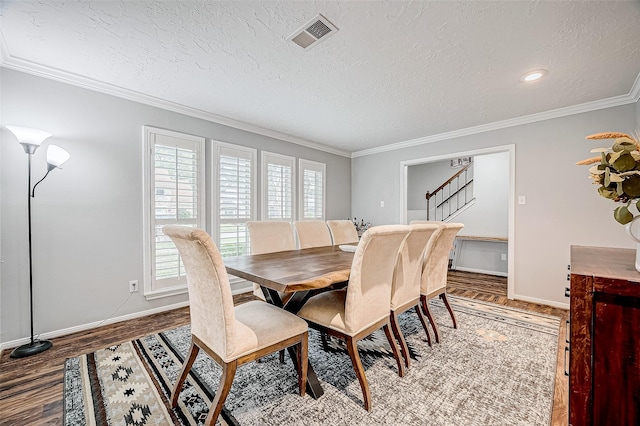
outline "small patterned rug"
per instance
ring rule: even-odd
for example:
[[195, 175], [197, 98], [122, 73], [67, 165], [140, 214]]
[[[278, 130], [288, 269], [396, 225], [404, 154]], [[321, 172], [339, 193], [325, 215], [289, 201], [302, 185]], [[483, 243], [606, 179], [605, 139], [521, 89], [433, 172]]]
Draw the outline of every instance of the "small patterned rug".
[[[239, 368], [218, 424], [225, 425], [398, 425], [550, 425], [560, 318], [449, 296], [458, 320], [458, 329], [453, 329], [448, 313], [439, 300], [431, 301], [432, 312], [439, 327], [441, 343], [429, 347], [417, 315], [412, 311], [400, 315], [400, 324], [409, 345], [412, 362], [404, 378], [398, 377], [396, 364], [382, 331], [358, 343], [360, 353], [372, 393], [373, 408], [370, 413], [363, 409], [361, 390], [342, 342], [310, 330], [309, 357], [326, 394], [317, 400], [297, 395], [297, 376], [290, 360], [280, 365], [276, 354]], [[66, 360], [65, 366], [64, 425], [198, 425], [204, 422], [222, 370], [204, 354], [199, 355], [181, 393], [178, 409], [168, 408], [168, 398], [189, 346], [189, 327], [185, 326]]]

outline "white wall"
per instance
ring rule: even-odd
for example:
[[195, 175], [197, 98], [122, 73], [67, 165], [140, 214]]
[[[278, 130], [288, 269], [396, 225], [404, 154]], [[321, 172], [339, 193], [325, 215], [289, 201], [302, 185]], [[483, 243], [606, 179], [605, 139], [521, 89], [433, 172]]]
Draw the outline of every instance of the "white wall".
[[[515, 195], [526, 195], [526, 205], [515, 205], [514, 290], [516, 298], [559, 305], [569, 303], [564, 294], [570, 245], [584, 245], [635, 248], [622, 227], [612, 217], [614, 203], [599, 196], [594, 185], [589, 182], [587, 168], [574, 165], [576, 161], [590, 157], [590, 149], [600, 146], [602, 142], [584, 140], [585, 136], [596, 132], [611, 131], [629, 132], [640, 125], [636, 104], [622, 106], [554, 119], [380, 153], [357, 157], [352, 160], [352, 215], [368, 217], [375, 224], [395, 223], [401, 221], [400, 186], [400, 162], [413, 159], [452, 154], [510, 144], [515, 144]], [[385, 200], [385, 207], [380, 207], [380, 200]]]
[[451, 168], [449, 159], [445, 161], [438, 161], [430, 163], [409, 166], [407, 169], [407, 210], [424, 210], [426, 215], [426, 200], [425, 196], [427, 192], [431, 193], [460, 170], [459, 168]]
[[469, 236], [500, 237], [508, 238], [509, 173], [509, 152], [504, 152], [474, 156], [474, 195], [476, 202], [472, 207], [456, 216], [455, 221], [466, 225], [460, 233]]
[[[143, 280], [142, 199], [142, 125], [149, 125], [326, 163], [327, 183], [327, 218], [345, 218], [350, 216], [350, 159], [96, 92], [6, 69], [0, 68], [2, 125], [11, 124], [44, 129], [54, 134], [33, 156], [34, 179], [39, 179], [46, 170], [46, 145], [52, 142], [70, 151], [71, 159], [59, 170], [54, 170], [39, 187], [32, 204], [33, 217], [34, 319], [36, 335], [76, 327], [105, 319], [129, 297], [128, 282], [134, 279]], [[1, 237], [2, 269], [0, 274], [1, 318], [0, 343], [29, 337], [29, 303], [27, 257], [27, 157], [11, 133], [3, 128], [0, 133], [1, 183]], [[135, 293], [114, 316], [124, 316], [187, 301], [187, 294], [148, 301], [139, 293]]]

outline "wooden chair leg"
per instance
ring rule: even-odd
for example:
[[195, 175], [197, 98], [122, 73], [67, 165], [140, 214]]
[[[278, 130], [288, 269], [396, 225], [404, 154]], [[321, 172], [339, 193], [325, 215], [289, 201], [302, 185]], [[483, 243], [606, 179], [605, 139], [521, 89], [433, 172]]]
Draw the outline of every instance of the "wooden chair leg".
[[457, 323], [456, 318], [447, 298], [446, 293], [442, 293], [439, 297], [441, 298], [449, 312], [450, 315], [452, 319], [454, 329], [457, 329]]
[[416, 312], [421, 322], [426, 334], [427, 338], [428, 345], [431, 347], [432, 346], [431, 342], [430, 333], [429, 333], [427, 324], [423, 314], [420, 308], [419, 304], [415, 306], [415, 308]]
[[399, 327], [397, 315], [395, 311], [391, 311], [390, 316], [390, 320], [391, 328], [396, 339], [400, 344], [400, 350], [405, 362], [405, 365], [408, 369], [410, 362], [409, 357], [409, 353], [407, 344], [402, 332]]
[[286, 363], [285, 362], [285, 352], [284, 350], [280, 350], [279, 353], [279, 362], [282, 364]]
[[398, 373], [400, 377], [404, 377], [405, 372], [405, 368], [404, 363], [401, 358], [400, 351], [395, 340], [390, 327], [388, 321], [383, 327], [385, 334], [393, 352], [393, 354], [398, 366]]
[[226, 399], [231, 388], [237, 367], [237, 363], [235, 360], [229, 363], [225, 363], [222, 368], [222, 374], [218, 388], [209, 410], [208, 416], [205, 420], [205, 426], [214, 426], [218, 417], [222, 410]]
[[346, 336], [346, 344], [348, 352], [352, 362], [352, 364], [359, 382], [362, 390], [363, 396], [364, 407], [367, 411], [371, 411], [371, 397], [369, 388], [367, 380], [365, 374], [359, 355], [356, 340], [349, 336]]
[[193, 339], [190, 344], [189, 354], [186, 360], [183, 364], [182, 369], [180, 375], [175, 383], [172, 391], [171, 400], [171, 407], [176, 408], [180, 392], [183, 384], [198, 354], [200, 348], [194, 344]]
[[428, 306], [428, 301], [426, 297], [427, 296], [421, 296], [421, 302], [422, 308], [424, 313], [427, 317], [432, 326], [434, 332], [435, 338], [436, 343], [439, 343], [439, 335], [438, 331], [437, 326], [432, 316]]
[[307, 374], [308, 364], [308, 332], [304, 333], [303, 337], [300, 343], [296, 346], [297, 356], [298, 384], [299, 386], [300, 396], [304, 396], [306, 392]]

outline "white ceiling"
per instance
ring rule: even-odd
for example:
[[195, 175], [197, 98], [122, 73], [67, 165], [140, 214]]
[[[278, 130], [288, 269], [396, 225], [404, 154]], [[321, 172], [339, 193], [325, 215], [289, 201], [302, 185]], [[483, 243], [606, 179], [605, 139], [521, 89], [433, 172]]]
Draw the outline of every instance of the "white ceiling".
[[[106, 91], [157, 100], [223, 122], [289, 136], [289, 140], [315, 142], [345, 152], [360, 151], [601, 100], [630, 95], [640, 71], [640, 2], [636, 1], [270, 1], [1, 1], [2, 66], [75, 81]], [[320, 12], [340, 30], [318, 46], [306, 51], [285, 39]], [[539, 67], [549, 70], [545, 79], [532, 84], [520, 83], [520, 75]]]

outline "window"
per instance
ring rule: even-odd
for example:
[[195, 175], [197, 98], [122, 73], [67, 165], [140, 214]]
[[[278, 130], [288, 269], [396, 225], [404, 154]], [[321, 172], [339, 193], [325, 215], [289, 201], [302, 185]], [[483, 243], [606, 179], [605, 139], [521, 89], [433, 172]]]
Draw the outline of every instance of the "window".
[[299, 216], [300, 220], [324, 220], [325, 216], [325, 174], [326, 164], [300, 159], [299, 162], [299, 169], [300, 181], [299, 185], [300, 191], [299, 200]]
[[174, 243], [162, 232], [163, 225], [172, 224], [203, 228], [205, 216], [204, 183], [204, 138], [179, 133], [145, 126], [145, 162], [144, 166], [145, 216], [144, 236], [145, 242], [145, 298], [150, 299], [186, 292], [185, 271]]
[[293, 209], [294, 203], [293, 197], [294, 191], [294, 158], [274, 153], [262, 152], [262, 220], [280, 220], [289, 221], [294, 220], [294, 213]]
[[255, 220], [255, 205], [254, 201], [255, 183], [255, 166], [256, 150], [222, 143], [216, 141], [215, 149], [214, 169], [217, 177], [216, 194], [217, 205], [214, 209], [214, 214], [217, 218], [216, 228], [218, 246], [222, 256], [236, 256], [250, 254], [250, 249], [248, 231], [246, 225], [247, 221]]

